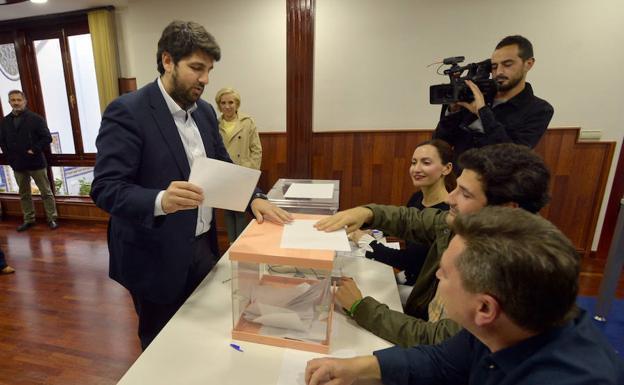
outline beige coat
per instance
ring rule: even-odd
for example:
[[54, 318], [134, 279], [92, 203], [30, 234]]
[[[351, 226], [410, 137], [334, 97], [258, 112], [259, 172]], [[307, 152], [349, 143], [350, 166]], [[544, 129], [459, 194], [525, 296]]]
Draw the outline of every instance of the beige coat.
[[226, 148], [233, 162], [239, 165], [255, 169], [260, 169], [262, 157], [262, 149], [260, 139], [254, 122], [252, 118], [248, 116], [239, 113], [236, 126], [228, 141], [227, 135], [223, 127], [223, 116], [219, 120], [219, 131], [223, 139]]

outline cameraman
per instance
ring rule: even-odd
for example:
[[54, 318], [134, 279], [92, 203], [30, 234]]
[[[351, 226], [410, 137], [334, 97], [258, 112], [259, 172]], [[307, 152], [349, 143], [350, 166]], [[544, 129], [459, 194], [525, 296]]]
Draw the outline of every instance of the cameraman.
[[510, 142], [527, 146], [531, 148], [535, 147], [546, 130], [554, 111], [552, 106], [544, 100], [534, 96], [531, 85], [526, 82], [526, 75], [535, 63], [532, 45], [528, 39], [518, 35], [506, 37], [499, 42], [491, 57], [492, 69], [492, 77], [498, 84], [498, 91], [492, 103], [486, 103], [483, 94], [471, 80], [465, 80], [474, 95], [474, 102], [458, 102], [447, 107], [448, 111], [443, 107], [441, 118], [432, 137], [441, 139], [452, 145], [456, 156], [471, 148], [497, 143]]

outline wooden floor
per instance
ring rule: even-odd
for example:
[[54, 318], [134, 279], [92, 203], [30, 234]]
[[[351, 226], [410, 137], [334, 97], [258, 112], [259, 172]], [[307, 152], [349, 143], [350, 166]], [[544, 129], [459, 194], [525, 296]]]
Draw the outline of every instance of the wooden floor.
[[106, 224], [60, 222], [61, 228], [51, 232], [44, 222], [23, 233], [17, 233], [14, 228], [20, 223], [16, 219], [0, 221], [0, 246], [5, 252], [8, 263], [18, 271], [12, 275], [0, 276], [0, 385], [64, 384], [98, 385], [115, 384], [141, 353], [136, 332], [136, 316], [129, 296], [124, 288], [108, 278], [108, 252], [106, 242]]
[[[108, 278], [108, 253], [106, 243], [106, 224], [99, 223], [60, 222], [61, 228], [52, 232], [42, 223], [24, 233], [16, 233], [15, 228], [19, 223], [17, 218], [0, 220], [0, 246], [5, 251], [9, 264], [17, 269], [17, 274], [0, 276], [0, 385], [48, 385], [59, 384], [102, 385], [115, 384], [140, 354], [139, 342], [136, 336], [136, 318], [129, 296], [124, 288]], [[581, 282], [581, 295], [596, 295], [602, 275], [603, 261], [584, 261]], [[624, 296], [624, 279], [620, 279], [618, 297]]]

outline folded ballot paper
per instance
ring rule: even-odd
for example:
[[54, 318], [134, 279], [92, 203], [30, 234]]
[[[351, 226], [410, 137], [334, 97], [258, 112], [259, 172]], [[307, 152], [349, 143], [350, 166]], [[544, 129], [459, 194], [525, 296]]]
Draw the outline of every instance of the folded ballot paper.
[[302, 340], [317, 341], [322, 341], [326, 339], [328, 308], [317, 305], [323, 302], [323, 297], [330, 294], [331, 279], [327, 278], [313, 283], [302, 283], [287, 291], [281, 288], [265, 285], [256, 286], [253, 291], [250, 304], [242, 314], [245, 319], [262, 325], [261, 334]]

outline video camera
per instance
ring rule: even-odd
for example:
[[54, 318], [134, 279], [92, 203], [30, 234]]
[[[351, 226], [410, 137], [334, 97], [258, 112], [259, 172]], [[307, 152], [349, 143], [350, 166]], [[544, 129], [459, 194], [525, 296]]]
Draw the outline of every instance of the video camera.
[[[498, 89], [498, 85], [496, 81], [490, 78], [491, 70], [491, 60], [488, 59], [478, 63], [471, 63], [464, 66], [459, 66], [459, 63], [463, 62], [465, 58], [462, 56], [450, 57], [443, 60], [443, 65], [452, 65], [442, 73], [449, 76], [450, 80], [449, 84], [430, 85], [430, 104], [448, 104], [455, 103], [459, 101], [466, 102], [472, 102], [474, 99], [473, 93], [465, 82], [465, 80], [470, 80], [477, 85], [483, 94], [486, 102], [491, 102], [496, 94]], [[461, 75], [467, 70], [466, 76]]]

